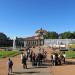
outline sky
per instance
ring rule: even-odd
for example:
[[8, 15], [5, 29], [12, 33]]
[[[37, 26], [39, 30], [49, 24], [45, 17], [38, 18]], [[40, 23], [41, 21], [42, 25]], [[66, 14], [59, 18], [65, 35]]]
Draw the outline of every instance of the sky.
[[18, 37], [25, 37], [35, 35], [35, 31], [41, 28], [41, 27], [46, 30], [49, 31], [56, 31], [57, 33], [61, 33], [67, 31], [71, 31], [71, 32], [75, 31], [75, 0], [0, 0], [0, 32], [2, 32], [6, 34], [7, 36], [12, 38], [17, 36]]

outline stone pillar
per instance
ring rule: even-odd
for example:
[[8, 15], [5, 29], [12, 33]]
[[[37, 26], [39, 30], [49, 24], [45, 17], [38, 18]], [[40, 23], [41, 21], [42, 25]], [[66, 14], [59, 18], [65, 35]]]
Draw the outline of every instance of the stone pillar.
[[34, 46], [36, 46], [36, 39], [34, 42]]
[[38, 45], [38, 39], [37, 41], [37, 47]]
[[38, 40], [38, 44], [40, 47], [40, 40]]
[[32, 45], [32, 43], [30, 39], [30, 48]]
[[27, 48], [28, 46], [28, 39], [27, 41]]
[[27, 41], [24, 41], [24, 47], [26, 47], [27, 43]]
[[33, 46], [33, 41], [31, 39], [31, 46]]
[[37, 45], [37, 39], [36, 41], [36, 47]]

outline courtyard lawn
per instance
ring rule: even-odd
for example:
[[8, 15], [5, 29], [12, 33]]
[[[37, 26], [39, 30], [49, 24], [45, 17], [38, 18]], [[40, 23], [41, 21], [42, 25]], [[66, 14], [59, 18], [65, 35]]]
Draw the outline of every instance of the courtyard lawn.
[[67, 59], [68, 58], [75, 58], [75, 51], [69, 50], [70, 51], [65, 51]]
[[18, 55], [20, 52], [18, 51], [0, 51], [0, 58], [10, 57]]

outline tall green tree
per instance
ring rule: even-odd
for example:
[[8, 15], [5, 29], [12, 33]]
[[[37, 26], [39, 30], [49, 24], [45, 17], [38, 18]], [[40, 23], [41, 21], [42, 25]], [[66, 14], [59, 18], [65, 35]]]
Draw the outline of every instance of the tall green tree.
[[75, 39], [75, 32], [71, 33], [73, 34], [73, 39]]
[[5, 33], [0, 32], [0, 47], [5, 47], [12, 46], [12, 40], [5, 35], [7, 34], [3, 34]]
[[62, 39], [73, 39], [73, 34], [70, 32], [63, 32], [65, 33], [61, 33], [60, 35]]
[[58, 39], [58, 33], [54, 32], [47, 32], [47, 34], [43, 37], [46, 39]]
[[0, 40], [7, 40], [8, 38], [7, 37], [4, 33], [0, 33]]

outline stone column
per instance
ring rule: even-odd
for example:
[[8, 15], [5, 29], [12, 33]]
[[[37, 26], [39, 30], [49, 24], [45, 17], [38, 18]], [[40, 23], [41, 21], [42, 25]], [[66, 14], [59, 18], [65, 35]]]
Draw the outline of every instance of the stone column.
[[27, 41], [24, 41], [24, 47], [26, 47], [27, 43]]

